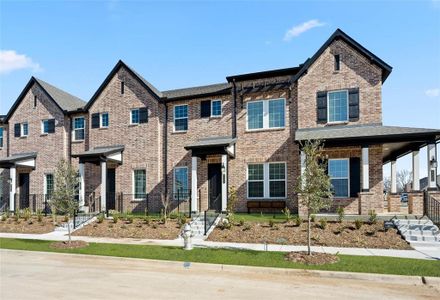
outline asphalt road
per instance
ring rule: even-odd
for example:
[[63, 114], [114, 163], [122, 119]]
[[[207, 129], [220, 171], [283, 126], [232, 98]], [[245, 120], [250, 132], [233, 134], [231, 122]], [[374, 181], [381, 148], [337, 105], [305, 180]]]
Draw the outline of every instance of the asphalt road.
[[374, 299], [438, 299], [439, 291], [431, 287], [420, 285], [414, 285], [402, 282], [390, 283], [353, 279], [324, 278], [303, 274], [285, 274], [281, 271], [256, 271], [251, 268], [227, 267], [223, 270], [217, 265], [192, 264], [187, 266], [180, 262], [161, 262], [145, 260], [35, 252], [0, 250], [0, 296], [1, 300], [12, 299], [142, 299], [271, 299]]

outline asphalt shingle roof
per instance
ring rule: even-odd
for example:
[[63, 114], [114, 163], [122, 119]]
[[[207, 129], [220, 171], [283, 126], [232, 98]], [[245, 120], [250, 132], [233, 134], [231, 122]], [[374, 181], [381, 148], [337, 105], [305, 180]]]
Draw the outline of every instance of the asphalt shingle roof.
[[34, 78], [64, 111], [72, 111], [76, 110], [85, 106], [86, 102], [77, 97], [70, 94], [38, 78]]
[[229, 91], [231, 87], [230, 84], [226, 83], [217, 83], [219, 84], [214, 84], [194, 87], [178, 89], [163, 91], [163, 96], [167, 97], [169, 99], [194, 96], [205, 94], [212, 94]]
[[111, 146], [102, 146], [91, 149], [79, 154], [72, 155], [73, 157], [88, 156], [94, 156], [107, 155], [124, 150], [124, 145], [113, 145]]
[[185, 146], [185, 149], [188, 149], [200, 147], [208, 147], [223, 146], [227, 146], [236, 142], [237, 139], [229, 136], [225, 136], [227, 137], [214, 137], [204, 138], [200, 139], [194, 143]]
[[13, 154], [11, 156], [0, 158], [0, 162], [13, 162], [23, 160], [23, 159], [34, 158], [37, 156], [37, 152], [29, 152], [25, 153], [21, 153]]

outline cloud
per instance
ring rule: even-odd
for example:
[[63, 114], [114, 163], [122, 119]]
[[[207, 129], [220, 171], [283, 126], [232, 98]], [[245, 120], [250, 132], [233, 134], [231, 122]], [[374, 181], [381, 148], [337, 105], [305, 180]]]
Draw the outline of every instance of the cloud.
[[303, 33], [316, 27], [320, 27], [325, 25], [326, 24], [316, 19], [313, 19], [293, 27], [286, 32], [284, 37], [284, 41], [290, 41], [292, 38], [297, 37]]
[[431, 89], [427, 89], [425, 92], [425, 95], [429, 97], [436, 97], [440, 96], [440, 88], [435, 88]]
[[7, 74], [14, 71], [24, 69], [31, 69], [34, 73], [43, 70], [38, 63], [33, 62], [31, 58], [24, 54], [19, 54], [15, 52], [17, 51], [11, 50], [0, 50], [0, 74]]

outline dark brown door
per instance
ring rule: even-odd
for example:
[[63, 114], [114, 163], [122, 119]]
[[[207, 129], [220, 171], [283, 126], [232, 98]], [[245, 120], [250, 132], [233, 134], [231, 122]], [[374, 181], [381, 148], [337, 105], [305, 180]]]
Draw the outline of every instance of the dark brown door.
[[115, 169], [107, 169], [107, 183], [106, 208], [108, 210], [114, 210], [115, 208], [115, 201], [116, 197], [115, 192]]
[[209, 196], [209, 209], [212, 210], [219, 212], [221, 211], [221, 197], [222, 199], [221, 190], [221, 164], [208, 164], [208, 168]]
[[29, 184], [30, 182], [29, 173], [20, 173], [19, 176], [19, 209], [23, 209], [29, 207]]

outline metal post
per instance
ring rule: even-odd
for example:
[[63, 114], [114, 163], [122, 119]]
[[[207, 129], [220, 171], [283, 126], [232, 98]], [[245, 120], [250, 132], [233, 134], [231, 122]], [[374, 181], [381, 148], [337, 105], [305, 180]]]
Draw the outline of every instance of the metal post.
[[207, 231], [207, 211], [204, 211], [204, 235], [206, 235]]
[[74, 210], [73, 217], [73, 227], [75, 230], [76, 226], [76, 210]]

